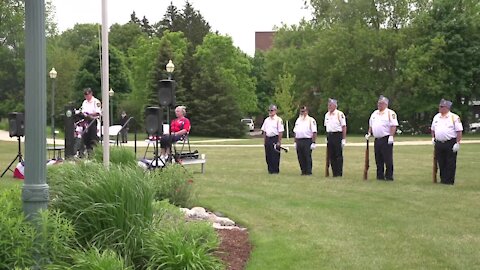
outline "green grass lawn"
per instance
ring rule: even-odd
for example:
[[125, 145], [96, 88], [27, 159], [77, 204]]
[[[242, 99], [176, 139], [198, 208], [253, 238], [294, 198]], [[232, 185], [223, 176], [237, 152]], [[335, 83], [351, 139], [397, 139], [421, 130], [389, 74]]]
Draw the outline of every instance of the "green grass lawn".
[[[480, 264], [480, 179], [476, 171], [480, 166], [480, 144], [463, 144], [459, 153], [457, 167], [457, 178], [455, 186], [435, 185], [431, 183], [432, 159], [432, 146], [394, 146], [395, 182], [387, 182], [372, 180], [362, 181], [364, 147], [347, 146], [344, 151], [345, 157], [344, 178], [324, 178], [325, 147], [318, 147], [313, 154], [314, 163], [313, 176], [309, 177], [301, 176], [295, 152], [282, 153], [280, 175], [268, 175], [262, 147], [194, 147], [207, 156], [206, 174], [194, 174], [198, 195], [198, 205], [222, 212], [248, 229], [254, 249], [247, 269], [477, 269]], [[0, 168], [4, 168], [16, 154], [16, 143], [0, 142]], [[11, 178], [11, 173], [7, 173], [7, 177], [1, 178], [0, 187], [20, 186], [20, 182]], [[372, 146], [369, 178], [375, 178], [375, 167]], [[361, 142], [361, 135], [349, 140]], [[261, 139], [253, 139], [254, 143], [261, 144]], [[138, 155], [144, 155], [141, 148]], [[419, 139], [429, 140], [428, 136]]]
[[[480, 163], [476, 155], [480, 149], [480, 145], [464, 144], [459, 155], [456, 186], [452, 187], [431, 184], [432, 146], [395, 146], [395, 182], [362, 181], [364, 148], [360, 147], [346, 147], [345, 152], [345, 173], [342, 179], [325, 178], [323, 168], [325, 148], [318, 148], [314, 152], [314, 168], [312, 177], [301, 177], [295, 153], [282, 154], [281, 175], [267, 175], [262, 148], [207, 148], [198, 150], [207, 155], [207, 171], [205, 175], [197, 175], [200, 205], [223, 212], [248, 228], [254, 249], [247, 269], [472, 269], [480, 265], [480, 227], [477, 222], [480, 218], [480, 182], [475, 172]], [[372, 161], [369, 176], [374, 178], [375, 165]]]

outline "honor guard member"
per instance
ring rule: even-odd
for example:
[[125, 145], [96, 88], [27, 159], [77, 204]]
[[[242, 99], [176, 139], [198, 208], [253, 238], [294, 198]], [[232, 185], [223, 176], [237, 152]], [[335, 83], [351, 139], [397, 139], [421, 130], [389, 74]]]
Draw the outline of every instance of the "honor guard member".
[[328, 111], [325, 115], [324, 121], [324, 125], [326, 129], [326, 136], [328, 152], [328, 158], [332, 167], [333, 177], [338, 177], [343, 175], [343, 148], [346, 144], [346, 134], [347, 130], [345, 114], [337, 109], [337, 100], [333, 99], [328, 99]]
[[460, 143], [462, 136], [463, 127], [459, 116], [451, 112], [450, 109], [453, 102], [443, 99], [439, 103], [439, 112], [433, 118], [431, 127], [432, 141], [435, 148], [435, 152], [440, 172], [441, 183], [446, 184], [453, 185], [455, 180], [456, 166], [457, 153], [460, 147]]
[[85, 119], [87, 122], [88, 130], [84, 132], [83, 138], [86, 150], [90, 154], [92, 151], [94, 146], [98, 143], [99, 139], [97, 135], [98, 125], [98, 119], [101, 114], [101, 102], [93, 96], [93, 91], [89, 88], [84, 88], [84, 95], [85, 99], [82, 104], [81, 111], [85, 117]]
[[394, 111], [388, 108], [389, 99], [381, 95], [378, 100], [377, 104], [377, 108], [371, 115], [369, 121], [369, 127], [368, 132], [365, 136], [367, 141], [372, 134], [375, 138], [374, 145], [375, 159], [377, 168], [376, 175], [378, 180], [386, 180], [393, 181], [393, 149], [394, 137], [398, 123], [397, 115]]
[[312, 152], [316, 147], [315, 143], [317, 135], [317, 126], [316, 122], [314, 118], [309, 116], [307, 106], [300, 107], [300, 113], [297, 119], [293, 130], [295, 134], [295, 141], [294, 146], [296, 150], [299, 163], [301, 170], [301, 175], [312, 175]]
[[266, 161], [268, 168], [268, 172], [271, 174], [279, 174], [280, 152], [274, 148], [276, 147], [278, 150], [281, 145], [281, 141], [284, 129], [283, 121], [277, 114], [277, 107], [274, 105], [270, 105], [268, 110], [269, 116], [265, 119], [261, 128], [264, 136], [264, 142]]

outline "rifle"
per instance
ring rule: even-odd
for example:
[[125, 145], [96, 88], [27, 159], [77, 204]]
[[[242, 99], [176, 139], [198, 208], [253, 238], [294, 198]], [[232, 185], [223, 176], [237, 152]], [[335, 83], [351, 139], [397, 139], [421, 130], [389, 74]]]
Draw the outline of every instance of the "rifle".
[[433, 164], [432, 179], [433, 183], [437, 183], [437, 173], [438, 169], [436, 153], [435, 148], [434, 147], [433, 154]]
[[273, 143], [273, 146], [274, 150], [280, 153], [281, 151], [279, 150], [283, 150], [286, 153], [288, 153], [289, 149], [290, 148], [286, 147], [280, 146], [275, 143]]
[[365, 162], [363, 176], [363, 180], [367, 180], [368, 178], [369, 160], [369, 141], [367, 138], [366, 143], [365, 158]]
[[326, 150], [325, 167], [325, 177], [329, 177], [329, 168], [330, 164], [329, 155], [328, 142], [326, 146]]

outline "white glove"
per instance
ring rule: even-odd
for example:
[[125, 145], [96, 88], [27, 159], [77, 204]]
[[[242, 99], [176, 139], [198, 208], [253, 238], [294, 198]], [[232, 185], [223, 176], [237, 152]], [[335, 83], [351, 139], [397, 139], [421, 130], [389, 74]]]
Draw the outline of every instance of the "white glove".
[[460, 145], [458, 142], [454, 144], [452, 148], [453, 153], [454, 152], [458, 152], [460, 147]]
[[297, 146], [295, 141], [293, 145], [294, 149], [297, 149]]
[[369, 133], [365, 134], [365, 139], [368, 140], [369, 140], [369, 139], [371, 135], [372, 134]]
[[325, 138], [324, 141], [325, 139], [325, 144], [328, 144], [328, 138], [326, 136]]
[[393, 136], [389, 136], [388, 139], [388, 144], [393, 144], [394, 143], [394, 139]]
[[312, 143], [310, 147], [311, 150], [314, 150], [316, 148], [316, 144], [314, 143]]
[[341, 143], [342, 149], [346, 144], [346, 139], [342, 139]]
[[435, 138], [432, 138], [432, 145], [435, 145]]

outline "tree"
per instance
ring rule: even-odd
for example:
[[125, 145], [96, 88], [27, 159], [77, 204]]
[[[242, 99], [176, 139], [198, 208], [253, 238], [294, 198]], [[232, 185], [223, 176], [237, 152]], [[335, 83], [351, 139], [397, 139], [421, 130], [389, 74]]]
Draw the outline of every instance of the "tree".
[[453, 100], [455, 108], [460, 114], [467, 125], [471, 116], [468, 105], [469, 100], [477, 100], [480, 96], [480, 45], [480, 6], [478, 1], [468, 0], [457, 1], [449, 0], [440, 0], [433, 3], [431, 8], [416, 18], [413, 24], [414, 43], [402, 52], [400, 75], [397, 82], [404, 95], [403, 106], [409, 113], [412, 118], [424, 116], [426, 111], [427, 121], [435, 111], [439, 100], [445, 98]]
[[129, 60], [131, 64], [132, 83], [133, 87], [132, 91], [128, 99], [125, 100], [120, 106], [127, 111], [129, 115], [133, 116], [137, 119], [143, 119], [143, 113], [146, 105], [148, 105], [148, 97], [151, 90], [152, 75], [156, 65], [156, 60], [160, 51], [160, 39], [155, 37], [149, 38], [142, 36], [137, 39], [135, 47], [130, 48], [129, 53]]
[[[87, 53], [83, 59], [75, 80], [75, 88], [80, 90], [84, 88], [89, 87], [93, 89], [98, 98], [101, 91], [101, 73], [99, 53], [99, 49], [96, 45], [90, 47]], [[131, 85], [130, 73], [126, 66], [124, 58], [121, 52], [111, 45], [109, 48], [109, 72], [110, 76], [109, 85], [115, 92], [121, 96], [123, 94], [130, 93], [132, 88]], [[81, 99], [77, 101], [80, 102]]]
[[[193, 122], [202, 123], [201, 127], [194, 127], [195, 134], [214, 136], [220, 136], [235, 137], [242, 136], [244, 132], [244, 127], [239, 120], [248, 112], [256, 110], [255, 81], [248, 76], [251, 74], [251, 66], [246, 56], [241, 54], [232, 44], [231, 38], [210, 34], [205, 37], [203, 44], [198, 46], [194, 58], [198, 72], [194, 74], [192, 82], [192, 94], [193, 98], [190, 113]], [[215, 66], [210, 64], [215, 62]]]
[[192, 102], [189, 112], [189, 116], [192, 122], [192, 134], [219, 137], [241, 137], [244, 133], [244, 127], [240, 120], [242, 116], [232, 96], [227, 93], [225, 82], [221, 80], [217, 70], [211, 71], [202, 67], [200, 73], [196, 74], [193, 83], [192, 94], [196, 97]]
[[59, 46], [72, 50], [76, 51], [81, 55], [85, 55], [90, 48], [96, 44], [99, 46], [100, 42], [100, 38], [101, 26], [98, 24], [75, 24], [72, 29], [68, 29], [61, 34], [59, 41]]
[[204, 19], [200, 12], [194, 9], [192, 5], [187, 1], [186, 1], [184, 9], [179, 13], [178, 9], [171, 3], [167, 10], [166, 14], [164, 16], [163, 20], [156, 24], [157, 35], [161, 36], [165, 30], [169, 30], [171, 32], [183, 32], [188, 41], [192, 44], [194, 48], [203, 42], [203, 38], [210, 32], [210, 26]]
[[254, 59], [251, 59], [252, 63], [252, 74], [251, 76], [256, 78], [257, 83], [256, 84], [256, 88], [255, 93], [257, 97], [257, 113], [262, 112], [267, 108], [269, 104], [273, 103], [274, 87], [272, 81], [268, 79], [267, 75], [266, 64], [265, 53], [260, 51], [255, 53]]
[[231, 38], [214, 34], [210, 34], [205, 37], [203, 44], [197, 47], [196, 58], [199, 62], [196, 63], [203, 69], [209, 69], [216, 72], [222, 81], [226, 91], [230, 94], [238, 105], [241, 114], [245, 115], [249, 115], [257, 110], [257, 99], [255, 93], [255, 79], [250, 76], [252, 68], [251, 64], [246, 55], [240, 52], [238, 48], [234, 47]]
[[6, 0], [0, 2], [0, 100], [2, 100], [0, 107], [0, 118], [6, 116], [8, 112], [15, 111], [23, 111], [23, 101], [25, 84], [24, 79], [24, 19], [25, 13], [24, 1], [16, 0]]
[[137, 46], [136, 43], [140, 36], [147, 36], [137, 24], [129, 22], [129, 23], [122, 25], [117, 24], [113, 24], [110, 28], [109, 37], [109, 43], [121, 51], [125, 55], [129, 55], [129, 49]]
[[287, 138], [289, 138], [289, 127], [288, 122], [294, 117], [296, 109], [298, 106], [298, 104], [295, 104], [294, 99], [292, 92], [292, 88], [294, 87], [295, 81], [295, 77], [287, 72], [282, 73], [284, 74], [279, 75], [275, 85], [275, 101], [279, 109], [279, 115], [282, 116], [286, 123], [287, 134]]
[[[159, 52], [157, 56], [157, 61], [152, 71], [152, 79], [150, 87], [151, 90], [149, 96], [149, 104], [154, 105], [158, 105], [158, 96], [159, 82], [162, 80], [167, 79], [169, 75], [166, 70], [166, 65], [171, 59], [175, 65], [175, 71], [172, 78], [177, 80], [176, 93], [177, 103], [182, 104], [185, 100], [184, 91], [181, 84], [182, 64], [187, 47], [187, 42], [182, 33], [179, 32], [173, 33], [166, 31], [160, 41], [159, 48]], [[178, 76], [175, 74], [181, 74]]]

